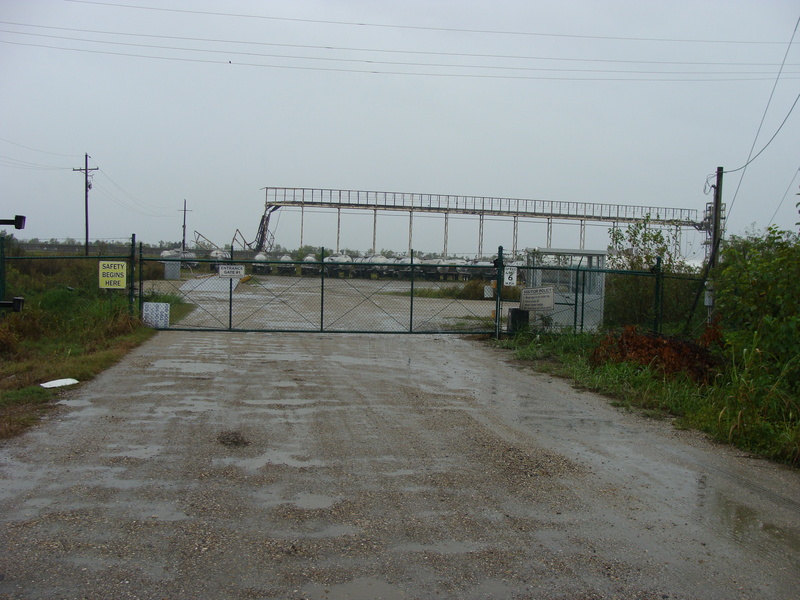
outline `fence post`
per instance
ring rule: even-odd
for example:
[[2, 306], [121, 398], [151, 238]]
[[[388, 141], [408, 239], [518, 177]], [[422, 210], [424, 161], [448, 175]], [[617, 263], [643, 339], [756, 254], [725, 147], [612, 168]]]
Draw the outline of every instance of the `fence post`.
[[5, 242], [5, 236], [0, 234], [0, 300], [5, 299], [6, 279]]
[[325, 267], [324, 262], [325, 254], [324, 247], [321, 247], [320, 250], [321, 255], [320, 262], [320, 279], [321, 283], [320, 298], [320, 332], [324, 332], [324, 302], [325, 280]]
[[[229, 324], [228, 329], [232, 331], [233, 296], [233, 278], [229, 278]], [[231, 245], [230, 258], [230, 262], [233, 263], [234, 253], [234, 248], [232, 243]]]
[[495, 262], [496, 268], [496, 292], [495, 329], [495, 339], [500, 339], [502, 300], [501, 301], [502, 296], [504, 272], [503, 250], [503, 246], [498, 246], [498, 257]]
[[130, 253], [129, 296], [128, 300], [129, 312], [131, 316], [134, 314], [135, 280], [135, 248], [136, 238], [135, 234], [132, 234], [131, 241]]
[[654, 309], [654, 325], [653, 329], [655, 333], [660, 333], [661, 329], [661, 314], [663, 309], [662, 302], [662, 289], [663, 283], [662, 260], [662, 256], [656, 256], [656, 264], [654, 268], [655, 276]]
[[410, 306], [409, 329], [409, 333], [413, 333], [413, 323], [414, 301], [414, 284], [415, 280], [414, 275], [414, 253], [413, 249], [410, 249], [410, 289], [411, 287], [410, 296]]
[[138, 272], [139, 293], [139, 303], [138, 301], [139, 315], [141, 320], [143, 313], [143, 304], [144, 300], [143, 293], [144, 269], [143, 248], [143, 244], [144, 243], [140, 242], [139, 247], [139, 268]]
[[585, 295], [586, 281], [586, 277], [587, 273], [584, 269], [581, 273], [581, 317], [580, 324], [581, 322], [580, 332], [583, 333], [584, 332], [585, 318], [585, 304], [586, 300]]

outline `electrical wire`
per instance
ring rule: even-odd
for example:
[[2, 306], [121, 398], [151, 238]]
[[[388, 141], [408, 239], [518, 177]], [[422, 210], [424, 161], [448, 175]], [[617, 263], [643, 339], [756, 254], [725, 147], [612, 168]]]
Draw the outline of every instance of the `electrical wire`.
[[[775, 79], [770, 95], [755, 136], [746, 162], [743, 166], [730, 172], [742, 171], [742, 175], [739, 179], [734, 195], [727, 209], [725, 220], [726, 225], [731, 214], [745, 175], [747, 167], [750, 164], [769, 146], [788, 119], [797, 103], [800, 98], [799, 93], [788, 113], [775, 133], [761, 150], [754, 156], [752, 156], [756, 143], [770, 106], [782, 72], [792, 46], [795, 36], [800, 25], [800, 16], [796, 22], [790, 41], [787, 46], [779, 72]], [[722, 238], [719, 235], [718, 240]]]
[[789, 194], [790, 189], [792, 188], [796, 178], [800, 172], [800, 167], [798, 167], [793, 176], [782, 198], [771, 217], [768, 224], [774, 224], [776, 215], [782, 206], [786, 198]]
[[170, 217], [173, 215], [169, 215], [158, 212], [161, 208], [160, 206], [150, 204], [140, 200], [125, 190], [114, 180], [110, 176], [105, 169], [99, 169], [97, 172], [105, 177], [121, 192], [134, 203], [138, 205], [141, 208], [149, 212], [151, 216], [166, 217]]
[[70, 167], [63, 167], [32, 162], [5, 156], [0, 156], [0, 165], [13, 168], [32, 170], [70, 170]]
[[56, 156], [66, 157], [71, 158], [75, 158], [75, 155], [71, 155], [46, 151], [34, 148], [17, 143], [12, 141], [5, 138], [0, 137], [0, 140], [9, 144], [29, 150], [45, 154]]
[[[158, 39], [210, 43], [275, 47], [284, 48], [375, 53], [405, 54], [431, 56], [444, 56], [478, 58], [572, 62], [685, 66], [722, 66], [777, 67], [780, 63], [726, 62], [623, 60], [618, 59], [582, 58], [476, 53], [392, 49], [366, 48], [343, 46], [296, 44], [208, 38], [134, 33], [48, 26], [6, 21], [0, 20], [0, 24], [42, 29], [124, 37], [152, 38]], [[11, 31], [7, 33], [25, 33]]]
[[505, 71], [523, 71], [546, 72], [617, 74], [646, 75], [709, 75], [772, 75], [772, 72], [747, 71], [661, 71], [576, 68], [535, 67], [492, 65], [437, 63], [426, 63], [403, 61], [392, 61], [368, 59], [343, 58], [316, 56], [301, 56], [255, 52], [250, 52], [170, 46], [112, 41], [106, 41], [36, 33], [10, 31], [6, 29], [0, 29], [0, 33], [54, 39], [59, 40], [149, 49], [214, 54], [221, 54], [229, 57], [234, 56], [277, 58], [295, 60], [308, 60], [339, 63], [354, 63], [359, 64], [410, 67], [425, 67], [467, 69], [483, 69]]
[[[567, 76], [563, 77], [551, 76], [525, 76], [467, 73], [440, 73], [401, 71], [382, 71], [374, 69], [360, 69], [254, 63], [206, 59], [159, 56], [64, 47], [44, 44], [37, 44], [0, 40], [4, 44], [95, 54], [192, 63], [229, 65], [287, 70], [299, 70], [321, 72], [350, 73], [360, 74], [455, 78], [522, 80], [579, 81], [626, 82], [671, 82], [675, 83], [686, 82], [738, 82], [772, 80], [772, 77], [753, 76], [749, 77], [725, 77], [704, 78], [679, 76], [675, 77], [666, 72], [665, 77], [615, 77]], [[790, 79], [800, 79], [799, 75]]]
[[361, 28], [383, 28], [427, 31], [502, 35], [515, 36], [523, 36], [620, 41], [719, 44], [760, 44], [767, 45], [782, 44], [782, 42], [764, 41], [706, 40], [667, 38], [649, 38], [585, 35], [499, 30], [491, 30], [404, 25], [396, 24], [386, 24], [285, 17], [182, 9], [123, 4], [119, 3], [101, 2], [90, 0], [64, 0], [71, 3], [151, 11], [212, 16], [308, 23], [331, 25], [354, 26]]

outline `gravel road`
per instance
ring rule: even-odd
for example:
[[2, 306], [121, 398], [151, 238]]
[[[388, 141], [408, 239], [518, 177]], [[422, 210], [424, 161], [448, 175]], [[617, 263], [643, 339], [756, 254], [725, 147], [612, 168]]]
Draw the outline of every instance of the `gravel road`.
[[651, 600], [674, 599], [796, 599], [800, 593], [800, 474], [677, 430], [668, 422], [643, 419], [610, 406], [607, 399], [573, 389], [567, 382], [534, 372], [483, 342], [452, 336], [279, 334], [162, 332], [110, 370], [64, 395], [61, 405], [28, 434], [0, 444], [0, 599], [476, 599]]

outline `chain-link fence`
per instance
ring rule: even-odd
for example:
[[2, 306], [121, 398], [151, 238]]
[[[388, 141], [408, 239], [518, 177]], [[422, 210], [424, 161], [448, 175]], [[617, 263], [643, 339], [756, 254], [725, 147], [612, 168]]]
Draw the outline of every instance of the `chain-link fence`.
[[[703, 287], [699, 277], [663, 273], [657, 264], [651, 271], [633, 272], [570, 265], [564, 266], [503, 261], [502, 248], [495, 263], [449, 259], [429, 260], [376, 257], [351, 259], [342, 255], [326, 256], [324, 251], [303, 260], [207, 259], [168, 259], [158, 256], [146, 256], [141, 246], [136, 257], [132, 242], [130, 255], [51, 257], [0, 254], [0, 300], [31, 295], [45, 303], [58, 303], [60, 294], [83, 294], [127, 300], [131, 311], [141, 316], [146, 323], [160, 329], [400, 333], [514, 333], [524, 328], [558, 332], [591, 332], [632, 325], [667, 333], [690, 329], [703, 321], [705, 310], [694, 310]], [[519, 301], [524, 289], [548, 289], [553, 297], [552, 309], [521, 311]], [[104, 289], [103, 263], [125, 264], [126, 276], [124, 286]], [[504, 285], [510, 268], [517, 285]]]
[[700, 276], [664, 273], [658, 264], [648, 271], [628, 271], [599, 268], [542, 266], [525, 269], [530, 287], [549, 287], [553, 289], [554, 305], [551, 311], [531, 312], [529, 327], [552, 331], [591, 332], [633, 326], [649, 329], [658, 333], [674, 333], [680, 331], [693, 331], [703, 322], [705, 314], [696, 307], [698, 296], [705, 288]]
[[86, 300], [97, 297], [101, 299], [128, 304], [128, 308], [132, 313], [135, 309], [135, 280], [133, 276], [136, 265], [133, 240], [128, 254], [56, 256], [50, 255], [27, 255], [17, 243], [8, 249], [4, 239], [0, 235], [0, 300], [11, 298], [23, 299], [18, 308], [31, 307], [33, 302], [42, 307], [57, 307], [79, 297]]

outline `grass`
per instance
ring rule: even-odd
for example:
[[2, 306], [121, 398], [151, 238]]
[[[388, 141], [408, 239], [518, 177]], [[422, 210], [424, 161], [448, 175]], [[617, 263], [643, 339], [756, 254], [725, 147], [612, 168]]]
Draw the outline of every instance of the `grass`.
[[[58, 280], [45, 281], [47, 274], [38, 274], [37, 286], [21, 287], [26, 300], [24, 311], [17, 313], [4, 311], [0, 316], [0, 440], [17, 435], [38, 421], [42, 414], [53, 407], [63, 392], [62, 388], [44, 389], [39, 384], [56, 379], [73, 378], [81, 382], [89, 380], [117, 362], [131, 350], [153, 335], [154, 331], [144, 326], [130, 312], [125, 294], [109, 293], [88, 286], [74, 287]], [[83, 270], [91, 270], [93, 275], [97, 264], [71, 265], [74, 272], [84, 276]], [[22, 277], [15, 277], [14, 283], [26, 280]]]
[[639, 411], [645, 416], [657, 418], [673, 418], [677, 427], [695, 429], [709, 434], [713, 439], [730, 444], [758, 456], [800, 467], [800, 403], [797, 392], [778, 377], [772, 376], [763, 363], [770, 358], [757, 351], [734, 357], [728, 352], [711, 381], [700, 384], [685, 373], [668, 374], [653, 364], [636, 364], [632, 362], [607, 362], [592, 365], [591, 355], [600, 338], [590, 334], [570, 335], [524, 333], [499, 342], [501, 346], [514, 351], [516, 358], [529, 362], [537, 369], [572, 380], [577, 387], [607, 395], [615, 406]]

